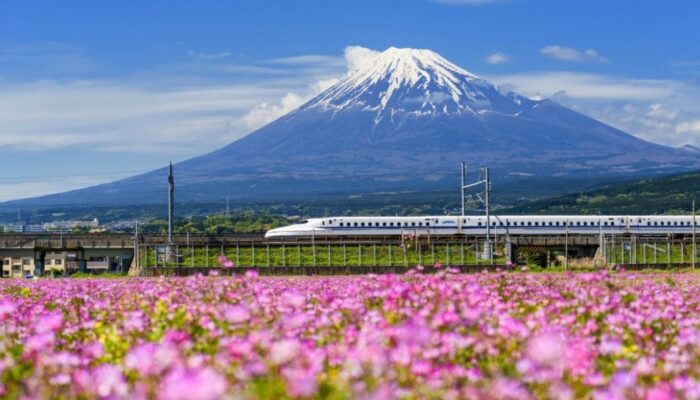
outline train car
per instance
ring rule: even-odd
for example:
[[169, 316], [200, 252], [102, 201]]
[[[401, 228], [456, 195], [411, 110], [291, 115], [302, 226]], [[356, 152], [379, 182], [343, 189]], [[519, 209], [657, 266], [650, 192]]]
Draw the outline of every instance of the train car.
[[[375, 216], [312, 218], [302, 223], [273, 229], [265, 233], [265, 238], [305, 238], [322, 237], [428, 235], [485, 235], [487, 223], [486, 216], [419, 216], [397, 217]], [[640, 215], [636, 216], [608, 215], [548, 215], [544, 216], [524, 215], [494, 215], [489, 218], [491, 235], [561, 235], [566, 233], [577, 234], [623, 234], [627, 233], [644, 234], [692, 234], [694, 219], [692, 215]]]

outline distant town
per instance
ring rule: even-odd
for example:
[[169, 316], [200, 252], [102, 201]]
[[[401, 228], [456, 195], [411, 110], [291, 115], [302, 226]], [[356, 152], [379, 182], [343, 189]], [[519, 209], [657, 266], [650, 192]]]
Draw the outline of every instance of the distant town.
[[114, 221], [101, 225], [98, 219], [96, 218], [91, 220], [59, 220], [39, 224], [35, 223], [28, 223], [21, 221], [0, 224], [0, 231], [4, 233], [51, 233], [72, 232], [91, 233], [114, 232], [121, 232], [133, 230], [136, 224], [136, 220], [124, 221]]

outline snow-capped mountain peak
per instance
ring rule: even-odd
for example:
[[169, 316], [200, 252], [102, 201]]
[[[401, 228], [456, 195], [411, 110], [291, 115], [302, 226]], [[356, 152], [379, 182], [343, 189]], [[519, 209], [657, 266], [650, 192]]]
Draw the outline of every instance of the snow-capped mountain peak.
[[391, 47], [353, 71], [309, 103], [305, 108], [318, 107], [338, 111], [350, 108], [360, 108], [365, 111], [376, 112], [376, 122], [381, 121], [386, 114], [393, 116], [397, 113], [407, 113], [415, 115], [426, 115], [462, 113], [478, 113], [486, 110], [513, 114], [520, 111], [523, 102], [528, 100], [520, 96], [500, 93], [496, 86], [457, 66], [431, 50]]

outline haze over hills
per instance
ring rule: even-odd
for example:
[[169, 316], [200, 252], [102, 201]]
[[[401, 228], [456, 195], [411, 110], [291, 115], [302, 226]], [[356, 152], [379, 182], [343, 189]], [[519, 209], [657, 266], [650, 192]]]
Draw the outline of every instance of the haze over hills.
[[[560, 178], [565, 179], [646, 176], [700, 168], [700, 153], [689, 149], [674, 149], [645, 141], [548, 100], [533, 100], [511, 92], [504, 92], [493, 84], [455, 65], [430, 50], [389, 48], [299, 108], [218, 151], [175, 164], [178, 201], [193, 202], [217, 201], [228, 196], [235, 200], [246, 199], [295, 198], [326, 193], [360, 192], [364, 193], [391, 190], [426, 190], [452, 188], [458, 185], [458, 162], [465, 159], [471, 166], [490, 165], [494, 178], [506, 182], [528, 179]], [[165, 202], [166, 170], [162, 169], [115, 182], [64, 193], [5, 203], [5, 206], [36, 206], [134, 204], [151, 204]]]

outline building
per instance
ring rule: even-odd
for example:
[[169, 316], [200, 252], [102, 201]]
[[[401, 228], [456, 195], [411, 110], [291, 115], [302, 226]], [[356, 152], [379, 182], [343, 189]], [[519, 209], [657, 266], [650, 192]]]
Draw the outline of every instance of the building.
[[32, 254], [24, 254], [20, 253], [16, 254], [6, 254], [0, 256], [2, 264], [2, 277], [12, 277], [19, 278], [34, 274], [34, 259]]

